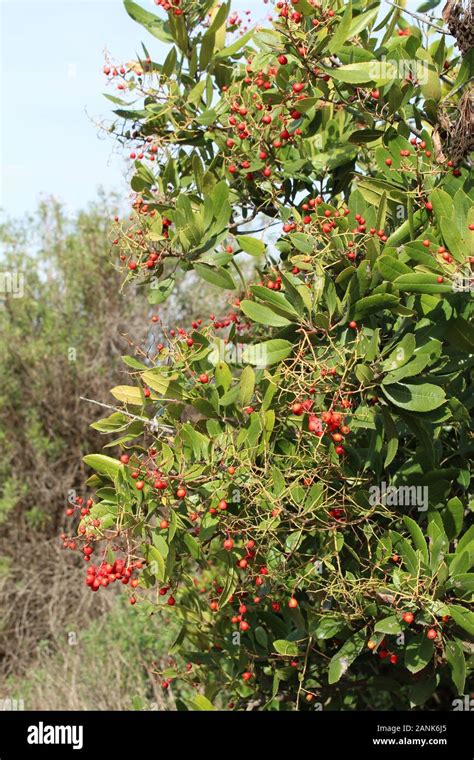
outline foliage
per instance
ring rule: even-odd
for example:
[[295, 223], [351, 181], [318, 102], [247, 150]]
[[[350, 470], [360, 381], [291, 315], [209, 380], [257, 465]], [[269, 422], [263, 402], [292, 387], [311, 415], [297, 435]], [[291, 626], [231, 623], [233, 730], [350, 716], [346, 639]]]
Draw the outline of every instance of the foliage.
[[[93, 425], [125, 449], [120, 459], [97, 453], [84, 458], [93, 471], [94, 504], [77, 529], [84, 553], [102, 557], [86, 574], [93, 591], [120, 578], [134, 588], [129, 599], [150, 612], [171, 606], [183, 626], [171, 651], [182, 655], [182, 665], [162, 678], [201, 681], [205, 691], [188, 708], [280, 709], [447, 708], [464, 690], [474, 624], [471, 610], [474, 539], [468, 502], [472, 347], [470, 272], [474, 242], [469, 147], [456, 142], [456, 162], [450, 161], [455, 114], [462, 112], [473, 57], [461, 57], [431, 25], [426, 36], [399, 8], [361, 0], [346, 4], [276, 3], [277, 21], [229, 40], [229, 4], [166, 3], [163, 19], [126, 0], [128, 14], [171, 48], [163, 64], [155, 63], [145, 47], [143, 59], [121, 70], [105, 69], [127, 99], [108, 96], [119, 106], [112, 132], [126, 145], [133, 163], [133, 217], [116, 221], [114, 244], [128, 280], [147, 286], [151, 304], [162, 304], [172, 291], [177, 271], [192, 271], [215, 288], [229, 291], [229, 313], [180, 331], [162, 329], [165, 339], [153, 357], [127, 359], [131, 380], [111, 391], [124, 408]], [[242, 274], [241, 264], [255, 262], [256, 281]]]

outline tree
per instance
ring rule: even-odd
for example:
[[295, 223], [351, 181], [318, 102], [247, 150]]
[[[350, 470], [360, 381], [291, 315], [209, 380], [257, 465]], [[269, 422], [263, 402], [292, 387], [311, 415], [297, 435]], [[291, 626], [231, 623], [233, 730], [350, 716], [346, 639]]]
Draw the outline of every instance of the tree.
[[[114, 243], [127, 280], [149, 287], [149, 302], [158, 306], [171, 294], [177, 272], [183, 271], [229, 293], [229, 312], [175, 331], [161, 324], [164, 338], [153, 358], [128, 357], [131, 383], [111, 390], [123, 407], [94, 426], [124, 446], [120, 460], [100, 454], [86, 456], [95, 503], [78, 527], [86, 560], [98, 556], [87, 568], [87, 582], [93, 591], [119, 579], [130, 589], [130, 600], [151, 612], [172, 606], [183, 627], [173, 647], [177, 667], [157, 674], [165, 687], [181, 678], [203, 686], [195, 700], [181, 703], [182, 708], [321, 709], [404, 708], [417, 705], [446, 710], [463, 691], [474, 620], [471, 610], [474, 537], [468, 502], [469, 420], [473, 334], [469, 321], [474, 222], [467, 123], [472, 49], [451, 47], [441, 23], [408, 13], [392, 5], [383, 18], [379, 4], [361, 1], [331, 6], [305, 0], [277, 3], [274, 23], [231, 37], [240, 22], [227, 3], [159, 2], [166, 14], [161, 18], [126, 0], [127, 14], [170, 47], [164, 63], [155, 63], [147, 48], [137, 62], [104, 70], [121, 92], [112, 131], [133, 160], [133, 216], [116, 222]], [[254, 277], [242, 273], [242, 262], [254, 261]], [[470, 18], [459, 16], [459, 40]]]

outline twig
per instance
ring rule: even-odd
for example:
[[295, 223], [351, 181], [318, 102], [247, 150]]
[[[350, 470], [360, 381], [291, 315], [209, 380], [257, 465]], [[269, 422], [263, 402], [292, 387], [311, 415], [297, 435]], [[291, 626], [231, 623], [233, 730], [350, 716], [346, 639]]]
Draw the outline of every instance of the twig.
[[[445, 30], [441, 28], [436, 24], [434, 24], [430, 18], [424, 14], [419, 14], [413, 11], [410, 11], [395, 3], [390, 0], [386, 0], [388, 4], [409, 15], [423, 23], [428, 25], [436, 29], [440, 33], [449, 36], [450, 32]], [[438, 20], [441, 21], [441, 19]]]
[[114, 411], [130, 418], [131, 419], [142, 422], [154, 432], [161, 430], [169, 434], [171, 434], [175, 432], [171, 426], [163, 425], [159, 424], [156, 419], [151, 420], [147, 418], [133, 414], [116, 407], [94, 400], [83, 397], [80, 397], [80, 400], [95, 404], [101, 407]]

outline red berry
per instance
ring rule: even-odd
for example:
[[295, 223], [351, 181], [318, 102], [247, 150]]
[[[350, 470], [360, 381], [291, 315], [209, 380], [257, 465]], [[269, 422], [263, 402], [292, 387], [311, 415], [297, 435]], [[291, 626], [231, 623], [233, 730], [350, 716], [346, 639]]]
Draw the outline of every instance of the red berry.
[[431, 628], [427, 630], [427, 638], [430, 640], [435, 640], [437, 637], [437, 632], [435, 629]]
[[413, 613], [409, 612], [405, 612], [403, 615], [403, 621], [408, 624], [412, 624], [414, 620], [414, 616]]
[[292, 609], [294, 609], [298, 607], [298, 601], [293, 597], [291, 597], [288, 603], [288, 607]]

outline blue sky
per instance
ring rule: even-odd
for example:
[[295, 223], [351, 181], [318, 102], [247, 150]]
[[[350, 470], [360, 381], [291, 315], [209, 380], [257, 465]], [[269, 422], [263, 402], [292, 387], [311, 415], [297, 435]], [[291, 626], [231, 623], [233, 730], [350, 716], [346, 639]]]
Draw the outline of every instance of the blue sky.
[[[103, 70], [105, 48], [118, 61], [133, 59], [143, 40], [155, 60], [160, 60], [166, 47], [128, 17], [120, 0], [0, 0], [1, 42], [1, 163], [0, 206], [8, 215], [19, 216], [33, 210], [39, 196], [52, 194], [62, 200], [71, 211], [77, 210], [94, 198], [98, 186], [127, 192], [124, 176], [125, 160], [115, 153], [113, 140], [100, 135], [94, 121], [109, 117], [114, 106], [101, 95], [106, 91]], [[257, 7], [261, 8], [258, 18], [269, 12], [269, 7], [253, 0], [237, 0], [232, 7], [241, 11], [252, 6], [255, 19]], [[157, 10], [151, 0], [139, 0], [149, 10]]]
[[[21, 216], [33, 210], [40, 196], [52, 194], [62, 200], [71, 211], [81, 208], [94, 198], [98, 187], [128, 193], [124, 175], [126, 165], [122, 156], [115, 153], [113, 140], [100, 135], [95, 123], [110, 116], [113, 105], [101, 95], [106, 89], [102, 70], [106, 48], [117, 62], [131, 60], [144, 41], [156, 61], [162, 58], [166, 47], [129, 18], [120, 0], [0, 0], [1, 44], [1, 158], [0, 206], [8, 215]], [[241, 11], [251, 7], [253, 20], [262, 20], [271, 10], [273, 3], [266, 5], [260, 0], [234, 0], [232, 8]], [[139, 0], [149, 10], [156, 10], [152, 0]], [[409, 0], [408, 7], [419, 4]]]

